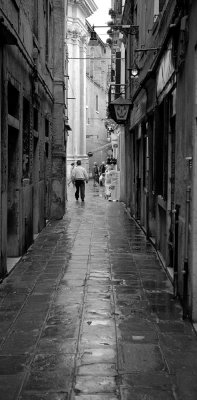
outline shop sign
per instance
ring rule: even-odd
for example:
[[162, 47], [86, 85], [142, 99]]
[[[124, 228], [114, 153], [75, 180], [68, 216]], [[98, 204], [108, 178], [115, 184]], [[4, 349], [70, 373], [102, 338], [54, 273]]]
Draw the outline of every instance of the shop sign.
[[139, 122], [146, 114], [147, 95], [145, 90], [143, 88], [140, 93], [136, 99], [134, 103], [134, 106], [132, 111], [130, 115], [130, 128], [131, 128]]
[[170, 41], [168, 45], [168, 48], [161, 60], [157, 75], [157, 95], [158, 97], [166, 86], [172, 76], [175, 71], [172, 59], [172, 41]]

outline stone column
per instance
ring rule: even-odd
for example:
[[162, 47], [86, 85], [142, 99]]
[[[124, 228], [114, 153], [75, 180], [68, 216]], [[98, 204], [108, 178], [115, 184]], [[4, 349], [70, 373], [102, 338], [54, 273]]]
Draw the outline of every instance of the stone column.
[[80, 136], [80, 141], [79, 145], [80, 149], [80, 156], [84, 158], [86, 158], [86, 56], [87, 42], [87, 38], [85, 35], [82, 37], [81, 44], [80, 53], [81, 61], [80, 65], [81, 69], [81, 73], [80, 78], [81, 79], [80, 84], [80, 101], [81, 105], [80, 110], [81, 129]]
[[120, 201], [126, 202], [126, 172], [125, 147], [125, 128], [123, 125], [119, 125], [119, 148], [120, 166]]
[[53, 77], [54, 81], [53, 88], [54, 99], [53, 112], [53, 135], [52, 158], [52, 169], [51, 192], [51, 197], [50, 218], [57, 219], [62, 218], [65, 212], [65, 189], [66, 183], [65, 174], [66, 156], [64, 142], [64, 103], [65, 99], [64, 82], [64, 63], [65, 59], [64, 52], [65, 47], [64, 46], [65, 19], [64, 17], [65, 13], [64, 2], [56, 0], [53, 15], [54, 13], [54, 64]]
[[69, 56], [68, 69], [69, 80], [68, 85], [68, 109], [69, 119], [71, 122], [71, 126], [72, 130], [69, 136], [68, 141], [68, 161], [73, 160], [79, 157], [80, 151], [79, 143], [80, 133], [80, 33], [76, 30], [68, 30], [68, 52]]
[[68, 66], [69, 84], [68, 98], [74, 97], [76, 99], [68, 99], [68, 109], [69, 125], [71, 125], [72, 132], [70, 132], [68, 139], [68, 151], [67, 155], [68, 167], [70, 162], [80, 158], [85, 166], [88, 159], [86, 155], [86, 52], [87, 34], [86, 19], [98, 9], [94, 1], [95, 0], [68, 0], [67, 34], [66, 41], [68, 48], [68, 55], [69, 59]]

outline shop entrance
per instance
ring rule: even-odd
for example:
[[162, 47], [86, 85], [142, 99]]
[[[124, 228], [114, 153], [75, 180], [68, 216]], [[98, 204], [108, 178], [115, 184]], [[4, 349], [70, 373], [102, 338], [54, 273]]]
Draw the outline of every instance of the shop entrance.
[[7, 204], [7, 253], [8, 257], [15, 257], [19, 256], [19, 194], [18, 175], [19, 177], [18, 170], [18, 146], [19, 134], [18, 130], [8, 125], [8, 181]]

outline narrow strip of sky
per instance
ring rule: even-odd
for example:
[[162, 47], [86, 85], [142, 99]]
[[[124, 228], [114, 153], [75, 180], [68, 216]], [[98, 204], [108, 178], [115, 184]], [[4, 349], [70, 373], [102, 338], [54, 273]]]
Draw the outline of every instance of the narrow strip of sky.
[[[88, 22], [92, 25], [96, 26], [100, 26], [107, 25], [107, 22], [111, 20], [111, 18], [109, 14], [109, 10], [111, 7], [111, 0], [94, 0], [98, 8], [98, 10], [88, 18]], [[103, 42], [105, 42], [108, 37], [109, 39], [109, 37], [106, 33], [109, 28], [107, 27], [105, 28], [95, 28], [95, 30], [100, 37]]]

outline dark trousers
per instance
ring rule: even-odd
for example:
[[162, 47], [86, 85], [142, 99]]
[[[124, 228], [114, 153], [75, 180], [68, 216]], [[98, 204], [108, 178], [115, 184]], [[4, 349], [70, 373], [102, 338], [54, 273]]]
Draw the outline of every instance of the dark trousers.
[[75, 197], [78, 201], [79, 195], [80, 192], [81, 200], [84, 200], [85, 196], [85, 181], [83, 180], [75, 180], [76, 191], [75, 193]]

